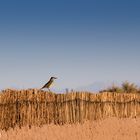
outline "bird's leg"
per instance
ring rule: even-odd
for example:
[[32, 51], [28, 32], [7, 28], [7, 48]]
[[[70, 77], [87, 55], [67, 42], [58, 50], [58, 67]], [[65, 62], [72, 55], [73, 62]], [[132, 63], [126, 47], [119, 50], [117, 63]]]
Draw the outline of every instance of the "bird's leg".
[[51, 91], [48, 87], [48, 91], [51, 92]]

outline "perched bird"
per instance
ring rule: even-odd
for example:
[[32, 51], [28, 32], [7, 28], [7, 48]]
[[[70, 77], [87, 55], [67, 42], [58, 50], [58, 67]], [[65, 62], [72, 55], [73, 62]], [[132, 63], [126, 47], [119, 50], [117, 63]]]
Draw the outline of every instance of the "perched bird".
[[49, 81], [40, 89], [42, 89], [46, 88], [51, 92], [49, 88], [50, 88], [50, 85], [51, 87], [55, 79], [58, 79], [55, 77], [51, 77]]

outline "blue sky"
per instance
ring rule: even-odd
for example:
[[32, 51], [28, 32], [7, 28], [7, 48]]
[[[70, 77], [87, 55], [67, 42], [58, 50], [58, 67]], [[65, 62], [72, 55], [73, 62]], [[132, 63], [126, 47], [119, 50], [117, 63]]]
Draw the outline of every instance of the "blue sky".
[[140, 68], [140, 15], [140, 1], [136, 0], [92, 0], [53, 0], [49, 1], [41, 0], [23, 0], [25, 1], [17, 0], [1, 0], [0, 3], [0, 89], [9, 88], [39, 88], [48, 80], [50, 76], [58, 76], [54, 89], [76, 88], [84, 86], [94, 85], [96, 83], [121, 82], [126, 80], [140, 84], [139, 78]]

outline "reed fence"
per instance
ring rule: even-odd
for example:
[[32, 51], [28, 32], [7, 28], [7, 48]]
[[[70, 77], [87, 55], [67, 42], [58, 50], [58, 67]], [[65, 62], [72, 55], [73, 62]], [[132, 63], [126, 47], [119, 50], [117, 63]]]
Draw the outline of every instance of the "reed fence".
[[64, 94], [54, 94], [39, 90], [32, 89], [30, 90], [20, 90], [22, 91], [14, 90], [5, 90], [0, 93], [0, 129], [6, 129], [17, 126], [21, 127], [24, 126], [40, 126], [44, 124], [51, 124], [51, 123], [60, 125], [70, 123], [82, 123], [86, 120], [91, 120], [103, 119], [107, 117], [116, 117], [120, 118], [129, 117], [140, 117], [140, 94], [112, 93], [104, 93], [96, 94], [85, 92], [75, 92]]

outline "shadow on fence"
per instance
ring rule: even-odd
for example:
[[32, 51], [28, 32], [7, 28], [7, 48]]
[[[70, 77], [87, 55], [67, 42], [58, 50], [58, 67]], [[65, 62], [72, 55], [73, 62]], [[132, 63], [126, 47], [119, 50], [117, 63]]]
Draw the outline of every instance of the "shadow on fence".
[[30, 90], [20, 90], [22, 91], [14, 90], [5, 90], [0, 93], [0, 129], [4, 129], [13, 128], [16, 126], [22, 127], [23, 126], [27, 126], [31, 127], [32, 125], [39, 126], [46, 124], [51, 124], [51, 123], [60, 125], [70, 123], [82, 123], [86, 120], [90, 120], [103, 119], [107, 117], [116, 117], [120, 118], [129, 117], [136, 117], [140, 116], [140, 94], [134, 94], [112, 93], [107, 93], [95, 94], [83, 92], [74, 92], [66, 94], [51, 94], [40, 90], [32, 89]]

